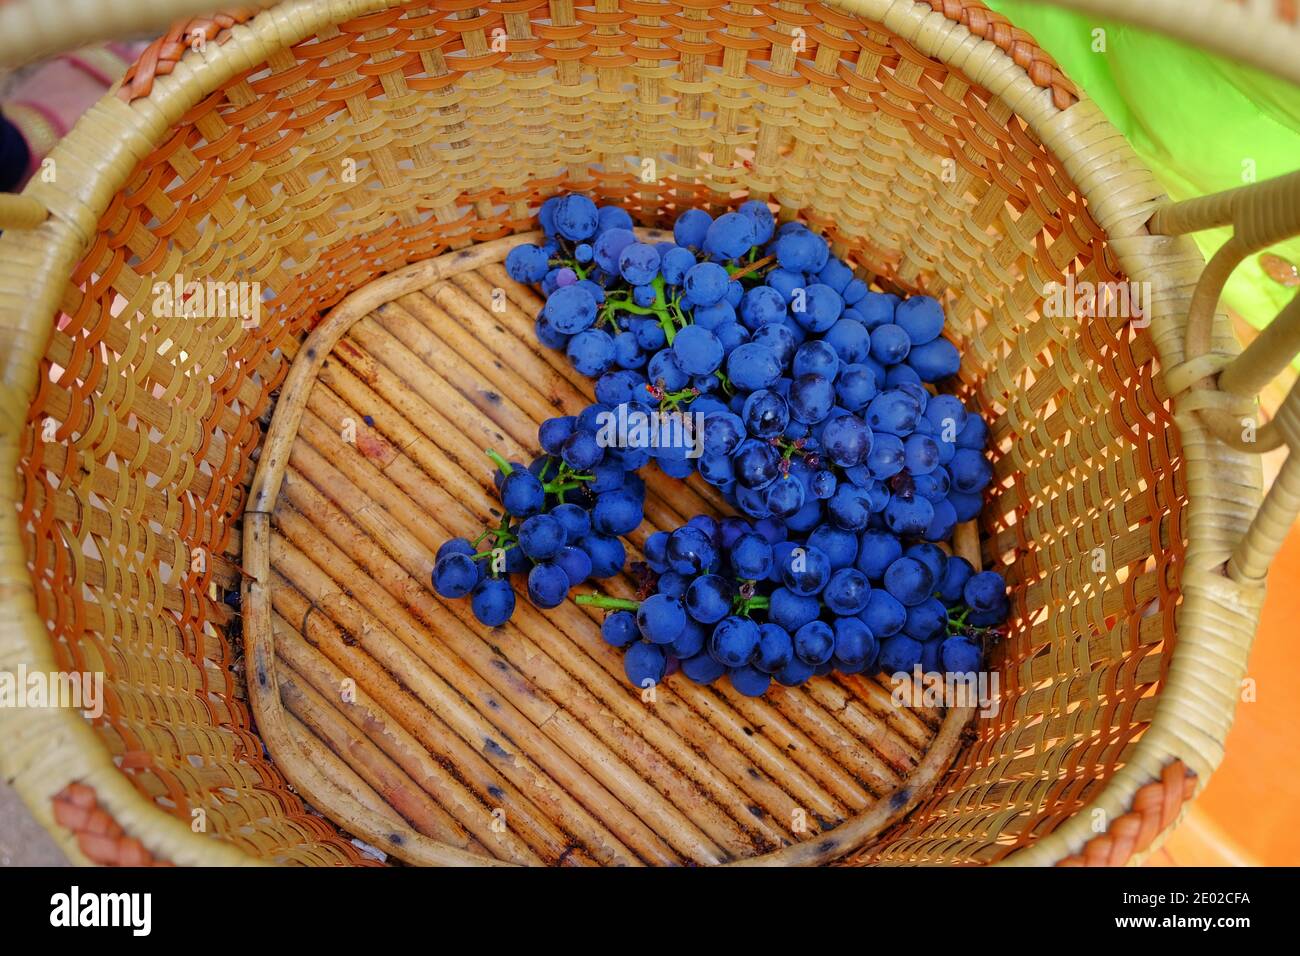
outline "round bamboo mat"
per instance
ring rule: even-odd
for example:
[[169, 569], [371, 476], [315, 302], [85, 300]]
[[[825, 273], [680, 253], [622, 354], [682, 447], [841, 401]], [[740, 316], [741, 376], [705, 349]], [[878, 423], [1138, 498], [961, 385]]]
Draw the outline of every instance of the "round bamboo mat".
[[[410, 862], [575, 865], [822, 863], [862, 846], [922, 799], [952, 760], [970, 712], [895, 707], [884, 681], [834, 675], [749, 700], [726, 686], [698, 687], [679, 674], [645, 693], [628, 686], [619, 653], [599, 638], [600, 612], [569, 603], [543, 614], [522, 598], [510, 624], [490, 630], [475, 622], [466, 601], [442, 601], [429, 586], [435, 550], [449, 535], [473, 536], [498, 506], [484, 449], [493, 446], [511, 459], [531, 459], [539, 421], [558, 413], [575, 413], [592, 399], [592, 384], [534, 338], [537, 294], [509, 279], [501, 263], [512, 246], [536, 238], [529, 233], [451, 253], [372, 282], [346, 300], [298, 347], [263, 448], [245, 519], [245, 639], [254, 709], [271, 755], [299, 790], [341, 827]], [[632, 561], [652, 530], [676, 527], [697, 512], [726, 513], [716, 491], [696, 478], [683, 484], [647, 468], [647, 521], [630, 537]], [[599, 583], [602, 591], [630, 597], [635, 587], [625, 578]]]

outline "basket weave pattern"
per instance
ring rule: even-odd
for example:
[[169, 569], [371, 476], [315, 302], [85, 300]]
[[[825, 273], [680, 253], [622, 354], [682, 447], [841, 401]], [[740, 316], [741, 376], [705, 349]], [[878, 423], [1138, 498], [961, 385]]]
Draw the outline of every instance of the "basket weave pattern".
[[[269, 53], [185, 110], [110, 199], [64, 292], [20, 445], [20, 526], [37, 602], [60, 668], [106, 671], [110, 701], [95, 731], [140, 795], [185, 823], [202, 807], [213, 835], [260, 860], [355, 864], [361, 857], [325, 820], [307, 811], [261, 748], [245, 704], [237, 620], [220, 601], [240, 584], [238, 525], [264, 425], [296, 342], [353, 289], [409, 263], [528, 228], [540, 198], [566, 188], [626, 204], [642, 225], [666, 225], [686, 205], [719, 210], [748, 195], [772, 199], [823, 232], [839, 254], [887, 287], [942, 296], [965, 355], [960, 388], [993, 422], [997, 486], [985, 515], [986, 561], [1009, 569], [1015, 629], [993, 655], [1004, 693], [998, 715], [979, 720], [969, 749], [929, 801], [856, 862], [994, 862], [1048, 834], [1103, 789], [1151, 721], [1173, 642], [1186, 496], [1179, 445], [1150, 338], [1124, 320], [1040, 316], [1043, 285], [1071, 271], [1081, 281], [1124, 280], [1086, 201], [1014, 108], [953, 67], [927, 56], [883, 25], [823, 4], [532, 0], [486, 4], [448, 0], [383, 8]], [[153, 284], [185, 280], [259, 281], [265, 294], [260, 327], [243, 329], [239, 318], [154, 317]], [[977, 5], [934, 1], [937, 29], [977, 32], [1008, 51], [1058, 109], [1074, 104], [1078, 94], [1031, 41]], [[145, 103], [158, 78], [135, 73], [127, 97]], [[224, 46], [244, 28], [232, 17], [209, 34]]]

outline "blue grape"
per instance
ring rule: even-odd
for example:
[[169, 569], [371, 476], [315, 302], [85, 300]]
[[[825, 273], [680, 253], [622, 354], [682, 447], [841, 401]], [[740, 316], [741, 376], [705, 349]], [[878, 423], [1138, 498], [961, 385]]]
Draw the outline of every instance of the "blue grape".
[[956, 374], [960, 367], [960, 354], [955, 346], [947, 339], [938, 338], [930, 342], [912, 348], [907, 356], [907, 363], [917, 374], [922, 381], [933, 383]]
[[876, 639], [868, 626], [857, 617], [840, 617], [834, 622], [833, 629], [834, 641], [833, 656], [838, 666], [847, 672], [858, 672], [875, 659], [878, 649]]
[[963, 600], [965, 583], [975, 574], [971, 563], [961, 556], [953, 555], [945, 563], [943, 573], [938, 579], [935, 586], [939, 597], [949, 604], [954, 604]]
[[520, 526], [518, 537], [518, 546], [531, 558], [538, 561], [544, 561], [553, 558], [567, 542], [567, 535], [564, 527], [559, 520], [549, 514], [538, 514], [525, 519]]
[[906, 537], [923, 535], [934, 518], [934, 506], [924, 497], [917, 495], [907, 497], [892, 495], [883, 513], [886, 526], [897, 535]]
[[863, 323], [869, 330], [873, 331], [883, 325], [894, 324], [896, 309], [901, 300], [897, 295], [872, 292], [868, 292], [854, 307], [855, 311], [862, 316]]
[[586, 197], [578, 194], [569, 194], [561, 199], [554, 208], [553, 219], [556, 231], [565, 238], [575, 242], [588, 239], [595, 234], [598, 224], [598, 212], [594, 203]]
[[803, 309], [799, 308], [798, 296], [792, 309], [792, 314], [796, 322], [807, 331], [814, 333], [825, 333], [835, 325], [843, 310], [843, 302], [839, 294], [827, 286], [815, 283], [806, 287], [802, 301]]
[[908, 608], [903, 633], [917, 640], [924, 642], [944, 633], [947, 623], [947, 610], [943, 602], [936, 598], [928, 598], [922, 602]]
[[732, 615], [724, 618], [715, 626], [708, 644], [709, 652], [717, 661], [732, 668], [745, 666], [752, 660], [758, 648], [759, 636], [759, 626], [750, 619]]
[[511, 250], [506, 259], [506, 269], [511, 278], [520, 283], [529, 284], [539, 283], [549, 270], [548, 256], [540, 247], [530, 244], [522, 244]]
[[685, 273], [696, 264], [695, 256], [688, 250], [679, 246], [666, 251], [661, 258], [660, 268], [666, 283], [673, 286], [682, 286], [684, 279]]
[[724, 214], [714, 221], [707, 229], [703, 244], [704, 249], [717, 259], [726, 260], [733, 260], [744, 256], [755, 243], [755, 232], [753, 220], [749, 216], [736, 212]]
[[981, 452], [970, 448], [958, 448], [948, 466], [953, 489], [964, 494], [975, 494], [981, 492], [992, 480], [992, 470], [987, 460]]
[[890, 433], [902, 437], [910, 434], [915, 430], [917, 419], [921, 413], [921, 406], [915, 397], [899, 388], [880, 392], [869, 404], [867, 410], [866, 421], [873, 431]]
[[687, 374], [682, 368], [674, 351], [670, 348], [664, 348], [653, 356], [650, 360], [646, 371], [647, 377], [650, 382], [670, 392], [675, 392], [683, 389], [688, 385], [690, 380]]
[[784, 296], [774, 288], [766, 285], [754, 287], [744, 294], [740, 308], [740, 315], [746, 326], [752, 330], [759, 330], [763, 325], [781, 323], [787, 315], [787, 303]]
[[590, 328], [596, 319], [597, 305], [595, 298], [584, 288], [577, 286], [568, 286], [557, 290], [548, 298], [542, 314], [550, 328], [563, 335], [572, 335]]
[[888, 323], [871, 330], [871, 356], [877, 361], [887, 366], [894, 365], [907, 359], [911, 346], [911, 342], [905, 330], [896, 324]]
[[469, 594], [482, 578], [482, 563], [463, 553], [451, 553], [436, 561], [432, 576], [432, 583], [437, 593], [443, 597], [452, 599], [461, 598]]
[[794, 634], [793, 641], [796, 656], [806, 663], [816, 666], [828, 662], [833, 655], [835, 642], [834, 633], [830, 625], [820, 620], [813, 620], [799, 628]]
[[944, 327], [944, 315], [941, 305], [932, 297], [918, 294], [903, 301], [896, 307], [894, 322], [906, 332], [912, 345], [917, 346], [930, 342], [938, 337]]
[[751, 697], [760, 697], [767, 691], [770, 686], [772, 679], [771, 675], [751, 666], [746, 666], [733, 669], [729, 672], [729, 678], [733, 688], [740, 694]]
[[844, 617], [860, 614], [865, 609], [871, 587], [865, 575], [856, 569], [846, 567], [833, 571], [822, 593], [822, 600], [834, 614]]
[[635, 286], [648, 286], [659, 273], [661, 259], [658, 250], [650, 244], [639, 242], [634, 242], [625, 246], [619, 254], [618, 265], [619, 272], [624, 280]]
[[660, 593], [652, 595], [641, 603], [636, 613], [637, 624], [643, 637], [653, 644], [670, 644], [680, 636], [686, 625], [686, 612], [682, 602], [679, 598]]
[[769, 439], [781, 435], [789, 421], [790, 411], [785, 399], [778, 393], [765, 389], [761, 389], [751, 393], [745, 400], [741, 416], [749, 433], [759, 438]]
[[689, 375], [710, 375], [721, 365], [724, 355], [723, 345], [713, 333], [696, 325], [690, 325], [676, 335], [672, 348], [681, 369]]
[[792, 374], [797, 377], [809, 374], [819, 374], [832, 381], [838, 376], [841, 364], [838, 354], [828, 343], [820, 339], [810, 339], [799, 346], [794, 355], [791, 367]]
[[737, 483], [746, 490], [756, 491], [764, 489], [780, 475], [781, 454], [770, 444], [751, 439], [742, 442], [733, 455], [733, 463]]
[[843, 568], [852, 567], [858, 552], [858, 535], [829, 524], [821, 524], [809, 536], [807, 542], [809, 546], [818, 548], [826, 554], [832, 570], [837, 571]]
[[695, 683], [705, 685], [710, 684], [726, 673], [727, 669], [725, 665], [717, 661], [711, 654], [704, 652], [682, 661], [681, 666], [683, 673]]
[[666, 669], [667, 660], [663, 650], [656, 645], [643, 642], [638, 642], [629, 647], [624, 656], [624, 670], [629, 681], [636, 687], [641, 688], [656, 685], [663, 679]]
[[823, 340], [834, 349], [843, 365], [851, 365], [860, 363], [870, 355], [870, 333], [861, 322], [851, 318], [841, 318], [825, 332]]
[[892, 562], [883, 574], [883, 582], [886, 590], [902, 604], [909, 607], [920, 603], [932, 594], [934, 583], [934, 575], [925, 564], [914, 558], [903, 556]]
[[474, 588], [471, 598], [471, 610], [479, 622], [489, 627], [496, 627], [504, 624], [512, 617], [516, 604], [515, 592], [508, 581], [500, 578], [485, 578]]
[[710, 306], [724, 299], [730, 279], [726, 271], [721, 265], [710, 262], [703, 262], [691, 267], [684, 276], [683, 287], [693, 303], [697, 306]]
[[820, 271], [829, 257], [829, 250], [824, 240], [807, 230], [793, 230], [782, 235], [776, 240], [775, 251], [778, 262], [783, 269], [801, 273], [814, 273]]
[[616, 537], [593, 532], [585, 537], [579, 545], [590, 555], [593, 567], [591, 577], [601, 579], [612, 577], [622, 571], [626, 558], [626, 553], [622, 542]]
[[530, 517], [541, 512], [545, 503], [545, 490], [541, 482], [532, 474], [523, 468], [515, 468], [511, 473], [503, 478], [500, 489], [500, 495], [503, 506], [507, 513], [520, 518]]
[[726, 367], [728, 377], [734, 386], [745, 391], [753, 391], [770, 387], [781, 377], [782, 367], [775, 352], [766, 346], [749, 342], [739, 346], [728, 356]]
[[752, 531], [746, 531], [738, 536], [730, 550], [730, 560], [737, 576], [743, 579], [756, 580], [766, 579], [771, 573], [774, 559], [772, 546], [764, 537]]
[[679, 246], [701, 248], [709, 227], [712, 223], [712, 219], [706, 211], [699, 209], [687, 209], [677, 218], [673, 229], [674, 239]]
[[574, 335], [567, 345], [566, 353], [577, 371], [582, 375], [593, 378], [601, 375], [613, 365], [615, 357], [614, 342], [610, 335], [602, 329], [587, 329]]
[[448, 540], [439, 547], [435, 555], [435, 562], [441, 560], [445, 557], [452, 554], [462, 554], [472, 557], [477, 553], [475, 547], [468, 539], [461, 537], [456, 537]]
[[750, 219], [752, 230], [752, 240], [754, 245], [762, 245], [770, 240], [775, 230], [775, 219], [772, 212], [765, 202], [755, 199], [743, 203], [736, 211]]
[[689, 575], [712, 572], [717, 566], [718, 556], [716, 547], [709, 535], [699, 528], [687, 525], [674, 530], [670, 535], [666, 547], [666, 555], [670, 568], [679, 573]]
[[703, 650], [707, 637], [707, 628], [688, 615], [685, 626], [681, 634], [667, 647], [672, 655], [680, 660], [688, 659], [698, 654]]
[[831, 574], [830, 560], [819, 548], [811, 547], [797, 548], [788, 560], [783, 562], [780, 569], [783, 583], [793, 594], [801, 596], [811, 596], [820, 593], [825, 586]]
[[[575, 431], [561, 444], [561, 458], [572, 468], [580, 472], [593, 468], [603, 459], [605, 450], [599, 443], [595, 434], [587, 431]], [[511, 513], [523, 515], [518, 512], [511, 510]]]
[[698, 622], [705, 624], [715, 624], [728, 614], [731, 608], [731, 588], [726, 579], [716, 574], [706, 574], [693, 579], [686, 590], [684, 602], [687, 613]]
[[759, 641], [753, 665], [765, 673], [774, 674], [786, 667], [793, 656], [793, 643], [789, 632], [777, 624], [769, 622], [759, 625]]
[[823, 421], [830, 413], [836, 402], [836, 391], [829, 379], [819, 373], [808, 373], [798, 377], [790, 384], [789, 407], [791, 416], [800, 422], [811, 425]]
[[968, 579], [963, 588], [963, 595], [966, 605], [977, 611], [989, 611], [995, 609], [1006, 596], [1006, 584], [1002, 576], [996, 572], [986, 571], [974, 574]]
[[907, 608], [900, 602], [885, 590], [877, 588], [869, 593], [865, 607], [860, 617], [878, 639], [884, 639], [900, 632], [906, 623]]
[[772, 322], [759, 326], [748, 341], [770, 350], [776, 357], [779, 365], [783, 367], [792, 360], [798, 344], [791, 327], [782, 322]]
[[794, 687], [803, 684], [813, 675], [815, 670], [814, 666], [806, 663], [798, 657], [792, 655], [790, 662], [774, 675], [777, 682], [785, 686]]
[[784, 587], [779, 587], [773, 591], [769, 598], [769, 616], [771, 620], [792, 633], [808, 622], [816, 620], [820, 613], [820, 605], [816, 598], [799, 595]]
[[942, 641], [941, 656], [944, 670], [950, 673], [963, 674], [978, 672], [981, 666], [982, 652], [976, 643], [963, 636], [954, 636]]
[[601, 626], [601, 633], [604, 640], [612, 646], [621, 648], [626, 647], [639, 639], [640, 635], [635, 616], [632, 612], [625, 610], [616, 610], [606, 616]]
[[829, 417], [822, 433], [822, 443], [829, 459], [836, 464], [845, 468], [856, 466], [864, 460], [870, 453], [873, 441], [872, 431], [861, 419], [849, 412]]
[[590, 556], [582, 548], [571, 545], [564, 545], [553, 559], [565, 572], [572, 588], [581, 584], [590, 577], [593, 567]]
[[564, 601], [570, 587], [569, 579], [562, 567], [552, 562], [541, 562], [534, 565], [527, 578], [527, 588], [530, 601], [540, 608], [547, 609], [555, 607]]
[[904, 673], [910, 676], [921, 662], [923, 649], [921, 642], [902, 634], [897, 634], [883, 640], [880, 645], [879, 664], [886, 674]]
[[906, 469], [914, 476], [926, 475], [934, 471], [938, 467], [940, 454], [938, 444], [928, 435], [914, 433], [906, 438], [904, 442], [904, 460]]

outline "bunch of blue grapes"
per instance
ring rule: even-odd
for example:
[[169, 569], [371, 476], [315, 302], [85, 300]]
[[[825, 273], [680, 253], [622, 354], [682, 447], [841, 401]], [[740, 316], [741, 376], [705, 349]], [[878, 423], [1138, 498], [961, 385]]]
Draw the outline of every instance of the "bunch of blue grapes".
[[736, 692], [761, 697], [774, 681], [792, 687], [835, 669], [848, 675], [874, 671], [971, 673], [980, 667], [985, 637], [1008, 613], [1005, 581], [995, 571], [975, 572], [969, 562], [925, 541], [906, 545], [887, 529], [872, 529], [859, 536], [828, 522], [793, 540], [779, 520], [697, 517], [671, 532], [655, 532], [646, 542], [642, 600], [626, 600], [597, 595], [579, 595], [578, 603], [611, 609], [601, 628], [605, 641], [624, 650], [625, 675], [637, 687], [652, 686], [677, 667], [692, 681], [708, 685], [726, 674]]
[[[537, 607], [550, 610], [563, 602], [573, 588], [590, 579], [611, 578], [623, 570], [627, 556], [621, 537], [635, 529], [643, 520], [645, 485], [635, 470], [625, 467], [618, 452], [607, 454], [575, 418], [566, 437], [587, 436], [549, 446], [556, 453], [544, 453], [528, 465], [506, 461], [494, 451], [487, 452], [497, 466], [493, 477], [503, 510], [499, 523], [484, 530], [476, 539], [453, 538], [438, 548], [432, 578], [434, 589], [444, 598], [470, 597], [473, 614], [482, 624], [494, 627], [506, 623], [517, 608], [512, 576], [524, 579], [529, 600]], [[544, 426], [543, 435], [555, 435]]]
[[[942, 334], [946, 317], [935, 298], [874, 293], [804, 224], [777, 224], [767, 204], [754, 200], [716, 218], [697, 208], [684, 211], [675, 222], [672, 241], [640, 242], [626, 211], [571, 194], [548, 199], [540, 208], [543, 244], [516, 246], [505, 261], [511, 277], [539, 288], [547, 299], [534, 324], [539, 342], [565, 352], [577, 372], [594, 380], [596, 401], [578, 415], [550, 418], [539, 430], [542, 459], [567, 488], [541, 491], [539, 510], [523, 515], [508, 504], [501, 528], [485, 533], [489, 554], [519, 548], [505, 574], [527, 572], [529, 599], [550, 608], [585, 579], [616, 574], [625, 559], [618, 539], [641, 523], [644, 490], [636, 471], [650, 463], [677, 480], [699, 473], [743, 518], [697, 518], [665, 540], [707, 535], [718, 565], [686, 571], [648, 553], [643, 578], [653, 588], [633, 610], [597, 594], [579, 600], [611, 609], [605, 637], [627, 649], [628, 674], [636, 685], [679, 662], [690, 677], [711, 680], [726, 672], [740, 691], [762, 693], [772, 678], [791, 684], [835, 666], [850, 673], [877, 668], [910, 670], [913, 656], [929, 670], [970, 663], [969, 654], [1008, 616], [1004, 582], [996, 573], [972, 574], [974, 593], [943, 579], [971, 567], [936, 545], [950, 541], [957, 524], [977, 516], [993, 473], [986, 456], [989, 429], [978, 413], [933, 386], [959, 372], [961, 354]], [[525, 524], [571, 504], [572, 531], [562, 546], [609, 559], [592, 562], [604, 575], [534, 544]], [[470, 593], [491, 593], [483, 623], [500, 623], [510, 615], [501, 576], [482, 575], [474, 583], [463, 560], [453, 587], [445, 591], [435, 570], [439, 594]], [[750, 548], [758, 537], [775, 549], [773, 569], [748, 577], [731, 549], [740, 535]], [[779, 645], [778, 629], [791, 641], [791, 658], [723, 652], [757, 634]], [[887, 545], [896, 544], [894, 583], [857, 565]], [[691, 613], [686, 588], [712, 589], [711, 614], [726, 603], [729, 612], [710, 622]], [[782, 578], [789, 555], [812, 576], [794, 589]], [[840, 614], [842, 588], [857, 588], [868, 605]], [[469, 561], [485, 561], [478, 542], [448, 542]], [[896, 593], [906, 578], [926, 593]], [[684, 617], [682, 632], [666, 639], [678, 619], [676, 600]], [[641, 433], [621, 425], [651, 422]]]

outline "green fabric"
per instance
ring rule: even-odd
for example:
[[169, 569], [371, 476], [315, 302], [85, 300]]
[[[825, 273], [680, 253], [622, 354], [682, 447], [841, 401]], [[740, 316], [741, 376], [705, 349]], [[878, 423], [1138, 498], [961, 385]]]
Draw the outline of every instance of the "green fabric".
[[[1146, 30], [1024, 0], [986, 0], [986, 4], [1032, 34], [1063, 70], [1108, 115], [1174, 199], [1194, 197], [1242, 185], [1252, 162], [1255, 179], [1263, 180], [1294, 171], [1300, 164], [1300, 87]], [[1238, 268], [1225, 290], [1224, 303], [1258, 328], [1266, 325], [1296, 293], [1266, 275], [1253, 255]], [[1195, 238], [1207, 258], [1228, 238], [1228, 229], [1199, 233]], [[1300, 265], [1300, 239], [1292, 239], [1269, 250]], [[1094, 52], [1094, 30], [1104, 29], [1105, 52]]]

